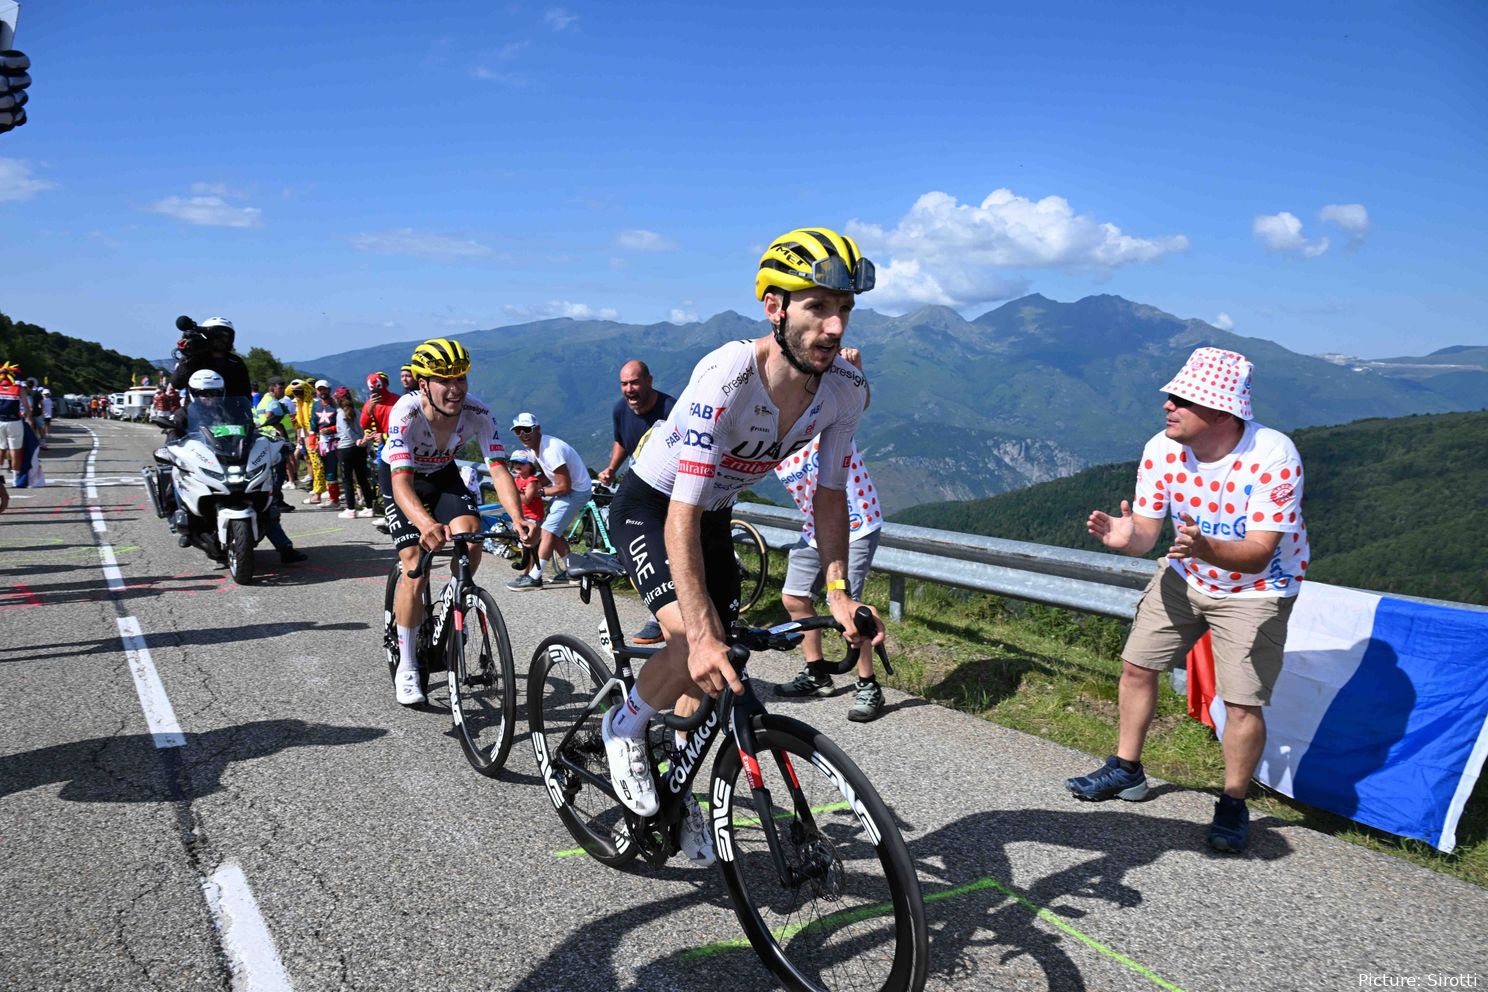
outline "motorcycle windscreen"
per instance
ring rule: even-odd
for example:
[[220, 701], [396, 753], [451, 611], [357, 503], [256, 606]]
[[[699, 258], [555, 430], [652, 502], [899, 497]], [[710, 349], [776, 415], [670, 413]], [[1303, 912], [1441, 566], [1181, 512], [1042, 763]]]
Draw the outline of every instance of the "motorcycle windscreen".
[[225, 462], [241, 463], [245, 458], [255, 432], [252, 423], [252, 409], [248, 397], [193, 396], [187, 406], [187, 433], [199, 436]]

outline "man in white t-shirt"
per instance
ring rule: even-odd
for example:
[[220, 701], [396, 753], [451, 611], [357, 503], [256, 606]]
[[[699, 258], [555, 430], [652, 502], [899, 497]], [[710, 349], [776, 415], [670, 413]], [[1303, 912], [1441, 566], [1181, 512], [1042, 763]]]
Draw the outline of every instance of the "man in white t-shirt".
[[[509, 588], [520, 592], [544, 588], [543, 570], [545, 561], [556, 554], [561, 562], [571, 548], [563, 535], [583, 511], [591, 496], [592, 484], [588, 470], [577, 450], [560, 438], [542, 435], [540, 424], [530, 412], [522, 412], [513, 420], [512, 429], [521, 443], [533, 452], [540, 470], [551, 481], [542, 491], [543, 497], [551, 499], [540, 533], [537, 558], [531, 571], [508, 583]], [[567, 584], [567, 572], [559, 569], [551, 578], [549, 585]]]
[[1142, 557], [1156, 545], [1167, 517], [1174, 519], [1175, 540], [1141, 599], [1124, 652], [1120, 686], [1118, 751], [1096, 772], [1067, 780], [1066, 787], [1078, 798], [1139, 800], [1148, 792], [1139, 757], [1155, 710], [1160, 673], [1177, 665], [1206, 631], [1211, 634], [1218, 696], [1226, 702], [1225, 783], [1208, 836], [1209, 846], [1222, 851], [1243, 851], [1248, 841], [1247, 787], [1266, 741], [1263, 707], [1267, 705], [1282, 664], [1288, 619], [1309, 562], [1309, 548], [1301, 510], [1303, 469], [1300, 457], [1288, 436], [1253, 422], [1250, 396], [1253, 365], [1238, 353], [1210, 347], [1196, 349], [1178, 375], [1164, 387], [1166, 427], [1146, 444], [1138, 469], [1135, 507], [1123, 500], [1119, 518], [1095, 510], [1088, 519], [1088, 531], [1108, 548]]
[[[803, 449], [780, 463], [774, 471], [804, 516], [801, 538], [789, 550], [781, 600], [791, 619], [814, 616], [814, 600], [822, 591], [824, 578], [815, 534], [813, 499], [817, 489], [821, 438], [819, 434]], [[878, 546], [883, 518], [877, 494], [864, 460], [854, 440], [845, 479], [848, 510], [848, 549], [847, 580], [850, 597], [862, 601], [865, 583]], [[824, 657], [821, 631], [806, 632], [801, 645], [807, 664], [791, 682], [778, 686], [776, 692], [783, 697], [828, 696], [833, 693], [833, 680]], [[883, 714], [884, 698], [873, 669], [872, 644], [866, 641], [859, 646], [858, 679], [848, 720], [868, 723]], [[842, 348], [841, 358], [862, 369], [861, 351], [854, 348]]]

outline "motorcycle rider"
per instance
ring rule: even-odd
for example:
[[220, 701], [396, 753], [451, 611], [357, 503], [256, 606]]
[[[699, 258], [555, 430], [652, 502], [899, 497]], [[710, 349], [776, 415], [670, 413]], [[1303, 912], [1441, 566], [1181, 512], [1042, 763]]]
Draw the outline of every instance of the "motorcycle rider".
[[[196, 327], [197, 332], [207, 327], [208, 340], [197, 339], [195, 331], [188, 331], [177, 346], [184, 358], [177, 364], [172, 380], [173, 386], [181, 375], [182, 368], [190, 363], [202, 366], [191, 372], [177, 388], [185, 387], [188, 392], [179, 414], [184, 417], [187, 404], [202, 403], [221, 409], [228, 397], [241, 397], [246, 402], [251, 399], [251, 386], [245, 363], [231, 352], [233, 333], [232, 325], [221, 318], [213, 318]], [[306, 560], [308, 556], [294, 547], [292, 541], [282, 527], [278, 508], [271, 500], [263, 522], [263, 534], [278, 551], [282, 564], [292, 564]], [[205, 366], [205, 353], [225, 357], [239, 367], [241, 378], [231, 384], [225, 375], [213, 368]], [[171, 527], [183, 547], [190, 543], [185, 532], [186, 511], [177, 491], [176, 502], [178, 508], [172, 518]], [[226, 334], [219, 330], [225, 325]]]

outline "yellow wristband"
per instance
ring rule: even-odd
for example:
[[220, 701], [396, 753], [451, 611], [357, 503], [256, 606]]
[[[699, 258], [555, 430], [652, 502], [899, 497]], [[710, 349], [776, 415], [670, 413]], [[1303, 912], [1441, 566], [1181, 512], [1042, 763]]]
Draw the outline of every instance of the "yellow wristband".
[[827, 581], [825, 585], [826, 591], [846, 591], [848, 587], [847, 581], [840, 579]]

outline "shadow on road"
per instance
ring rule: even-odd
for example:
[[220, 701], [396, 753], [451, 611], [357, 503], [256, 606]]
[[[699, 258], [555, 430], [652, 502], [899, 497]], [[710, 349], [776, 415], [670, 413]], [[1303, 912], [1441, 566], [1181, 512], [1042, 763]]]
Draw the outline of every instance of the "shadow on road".
[[[353, 622], [322, 624], [306, 621], [288, 621], [184, 631], [170, 631], [144, 634], [145, 646], [154, 649], [258, 640], [305, 632], [360, 631], [370, 629], [370, 624]], [[71, 657], [98, 654], [117, 654], [122, 650], [119, 636], [111, 635], [97, 639], [89, 639], [40, 645], [34, 644], [0, 647], [0, 663], [56, 660], [58, 656]]]
[[[1050, 915], [1077, 931], [1092, 902], [1127, 910], [1143, 904], [1143, 892], [1128, 882], [1128, 874], [1176, 853], [1219, 858], [1205, 846], [1203, 827], [1187, 820], [1142, 815], [1129, 809], [1093, 812], [1028, 809], [970, 815], [910, 841], [928, 917], [931, 984], [970, 988], [1037, 988], [1073, 992], [1102, 987], [1084, 974], [1092, 963], [1146, 966], [1120, 957], [1119, 934], [1108, 916], [1081, 937], [1060, 928]], [[643, 944], [630, 935], [648, 927], [669, 926], [680, 932], [697, 929], [687, 918], [699, 905], [730, 905], [716, 873], [667, 868], [653, 877], [699, 879], [696, 890], [589, 920], [514, 985], [525, 992], [586, 987], [629, 990], [762, 990], [779, 988], [749, 947], [718, 944], [675, 952], [639, 966], [631, 978], [619, 972]], [[1015, 889], [1008, 880], [1029, 875], [1026, 860], [1014, 856], [1020, 846], [1037, 845], [1045, 862], [1052, 847], [1069, 849], [1071, 864]], [[1247, 858], [1273, 860], [1292, 853], [1286, 838], [1266, 828], [1280, 821], [1259, 820]], [[630, 868], [638, 885], [648, 885], [654, 875], [638, 862]], [[741, 932], [707, 935], [722, 942], [743, 936]], [[590, 870], [607, 871], [595, 862]]]
[[322, 747], [364, 743], [385, 735], [386, 729], [363, 727], [339, 727], [288, 719], [259, 721], [202, 733], [186, 733], [186, 745], [179, 751], [175, 781], [162, 775], [161, 752], [148, 734], [124, 735], [88, 739], [0, 757], [0, 797], [59, 782], [64, 783], [58, 797], [78, 802], [154, 803], [196, 799], [219, 791], [223, 772], [232, 763], [266, 757], [292, 747]]

